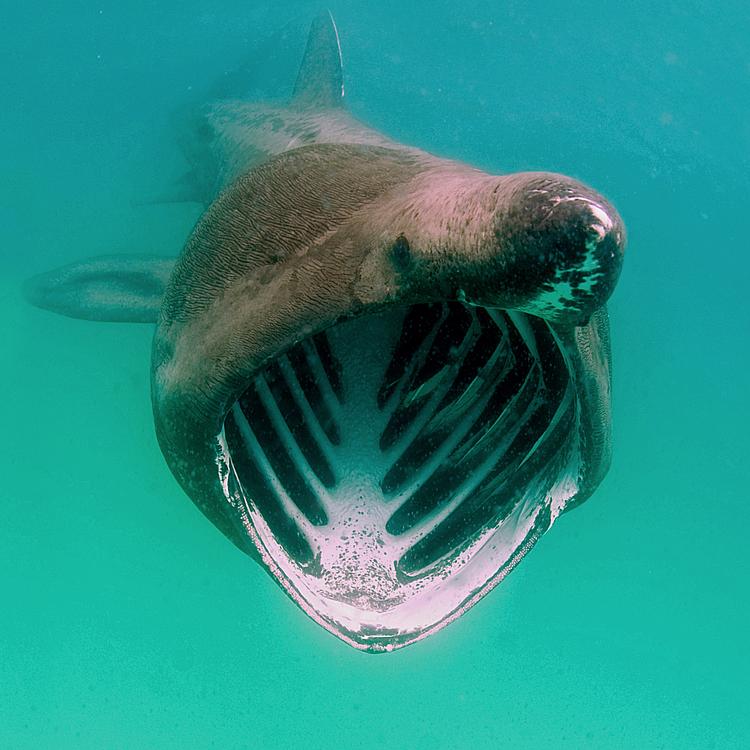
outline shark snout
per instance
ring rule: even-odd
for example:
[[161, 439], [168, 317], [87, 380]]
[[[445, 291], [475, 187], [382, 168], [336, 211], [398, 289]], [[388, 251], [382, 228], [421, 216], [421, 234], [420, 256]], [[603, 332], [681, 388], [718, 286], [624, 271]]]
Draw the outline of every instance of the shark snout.
[[506, 283], [513, 291], [519, 309], [557, 323], [585, 324], [594, 312], [606, 302], [615, 287], [621, 269], [625, 246], [625, 233], [623, 221], [612, 205], [602, 196], [579, 182], [556, 175], [533, 175], [516, 193], [508, 209], [500, 213], [495, 224], [498, 257], [502, 265]]

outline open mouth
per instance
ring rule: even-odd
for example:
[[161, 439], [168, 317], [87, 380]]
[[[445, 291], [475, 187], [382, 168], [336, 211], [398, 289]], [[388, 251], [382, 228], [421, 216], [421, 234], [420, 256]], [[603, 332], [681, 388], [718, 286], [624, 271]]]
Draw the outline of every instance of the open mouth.
[[454, 302], [395, 307], [346, 321], [302, 341], [261, 370], [225, 417], [222, 440], [242, 521], [274, 577], [312, 618], [352, 646], [369, 651], [388, 651], [419, 640], [455, 619], [499, 582], [548, 527], [576, 490], [579, 471], [579, 406], [565, 350], [552, 328], [540, 318], [513, 311], [476, 307]]

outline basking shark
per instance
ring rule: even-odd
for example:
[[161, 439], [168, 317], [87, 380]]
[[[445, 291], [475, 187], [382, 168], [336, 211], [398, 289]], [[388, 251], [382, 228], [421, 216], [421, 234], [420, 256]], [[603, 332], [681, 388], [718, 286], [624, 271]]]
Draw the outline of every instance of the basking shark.
[[609, 325], [605, 306], [620, 273], [625, 243], [624, 223], [607, 199], [574, 179], [544, 171], [495, 175], [397, 143], [355, 120], [346, 110], [339, 40], [333, 18], [326, 14], [313, 22], [292, 98], [285, 107], [223, 97], [193, 111], [182, 129], [191, 169], [181, 186], [207, 206], [177, 260], [133, 255], [96, 257], [32, 278], [25, 289], [30, 302], [65, 315], [93, 320], [156, 323], [152, 359], [152, 400], [157, 439], [172, 473], [201, 511], [238, 547], [260, 563], [289, 596], [321, 626], [357, 649], [386, 652], [416, 642], [453, 621], [498, 585], [561, 513], [589, 498], [609, 468], [611, 449]]

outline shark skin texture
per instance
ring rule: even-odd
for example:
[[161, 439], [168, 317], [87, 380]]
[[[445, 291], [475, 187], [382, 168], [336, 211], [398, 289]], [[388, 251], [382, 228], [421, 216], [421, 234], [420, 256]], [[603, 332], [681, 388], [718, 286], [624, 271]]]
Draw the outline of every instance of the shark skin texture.
[[199, 201], [206, 207], [178, 258], [131, 255], [91, 258], [29, 279], [24, 290], [32, 305], [91, 321], [155, 323], [152, 356], [152, 401], [156, 433], [167, 464], [186, 493], [213, 524], [260, 565], [305, 613], [347, 644], [370, 653], [387, 652], [419, 641], [455, 620], [501, 582], [561, 513], [587, 500], [606, 474], [611, 458], [610, 349], [606, 305], [620, 274], [625, 246], [625, 227], [615, 208], [594, 189], [563, 175], [536, 171], [495, 176], [393, 141], [354, 119], [346, 110], [340, 38], [330, 13], [314, 19], [292, 97], [284, 106], [223, 95], [185, 112], [179, 138], [190, 170], [174, 189], [179, 199]]

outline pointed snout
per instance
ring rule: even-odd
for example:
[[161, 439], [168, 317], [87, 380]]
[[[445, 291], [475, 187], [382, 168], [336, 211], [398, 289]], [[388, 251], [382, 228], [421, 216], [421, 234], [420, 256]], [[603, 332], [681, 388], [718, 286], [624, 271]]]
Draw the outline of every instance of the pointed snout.
[[409, 186], [408, 202], [401, 193], [395, 209], [385, 212], [384, 227], [401, 229], [409, 245], [410, 274], [407, 283], [414, 296], [455, 299], [479, 306], [521, 310], [560, 325], [584, 325], [609, 298], [620, 274], [625, 244], [625, 228], [617, 211], [604, 197], [580, 182], [558, 174], [537, 172], [492, 176], [473, 171], [452, 173], [442, 168], [418, 176]]
[[517, 296], [516, 308], [558, 323], [585, 324], [594, 312], [606, 302], [614, 289], [621, 270], [625, 245], [625, 231], [623, 222], [616, 210], [605, 198], [581, 183], [559, 175], [549, 174], [515, 175], [521, 180], [505, 210], [498, 213], [495, 225], [497, 258], [501, 260], [506, 281]]

